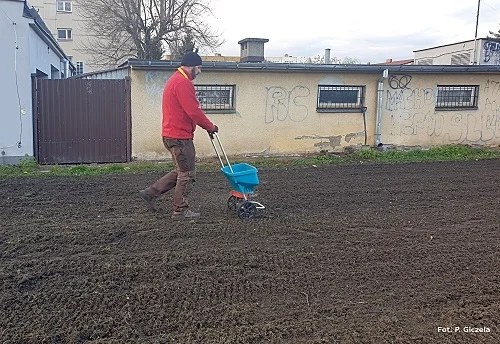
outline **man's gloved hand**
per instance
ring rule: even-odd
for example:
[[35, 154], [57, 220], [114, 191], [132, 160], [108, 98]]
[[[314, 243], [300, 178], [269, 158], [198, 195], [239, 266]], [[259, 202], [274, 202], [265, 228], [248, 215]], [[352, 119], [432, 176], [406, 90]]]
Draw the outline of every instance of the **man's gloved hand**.
[[215, 125], [213, 130], [211, 131], [207, 131], [211, 139], [213, 140], [214, 136], [214, 133], [218, 133], [218, 129], [219, 130], [217, 126]]
[[215, 125], [213, 130], [212, 131], [208, 131], [210, 135], [211, 134], [218, 133], [218, 129], [219, 130], [217, 126]]

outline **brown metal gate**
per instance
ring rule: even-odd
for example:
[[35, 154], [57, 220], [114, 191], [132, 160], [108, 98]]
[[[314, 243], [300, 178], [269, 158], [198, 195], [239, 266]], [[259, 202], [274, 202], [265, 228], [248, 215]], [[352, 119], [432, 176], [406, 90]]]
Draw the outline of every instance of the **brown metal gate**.
[[130, 129], [130, 80], [58, 79], [39, 79], [33, 81], [36, 88], [36, 94], [34, 100], [37, 109], [34, 113], [35, 139], [35, 155], [39, 164], [109, 163], [124, 162], [130, 161], [131, 150]]

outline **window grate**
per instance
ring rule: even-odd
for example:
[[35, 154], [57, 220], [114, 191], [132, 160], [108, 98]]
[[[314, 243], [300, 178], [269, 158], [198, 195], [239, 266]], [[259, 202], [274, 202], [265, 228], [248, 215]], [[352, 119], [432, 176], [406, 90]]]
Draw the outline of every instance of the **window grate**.
[[347, 86], [325, 85], [319, 85], [318, 88], [317, 107], [317, 111], [324, 112], [339, 110], [353, 110], [360, 111], [364, 103], [365, 91], [365, 86]]
[[197, 97], [201, 107], [204, 111], [213, 113], [220, 112], [235, 112], [235, 105], [234, 107], [235, 100], [235, 89], [236, 85], [195, 85], [195, 89]]
[[455, 85], [437, 85], [437, 92], [436, 109], [464, 109], [477, 108], [478, 104], [478, 97], [479, 85], [469, 86], [462, 85], [460, 86]]

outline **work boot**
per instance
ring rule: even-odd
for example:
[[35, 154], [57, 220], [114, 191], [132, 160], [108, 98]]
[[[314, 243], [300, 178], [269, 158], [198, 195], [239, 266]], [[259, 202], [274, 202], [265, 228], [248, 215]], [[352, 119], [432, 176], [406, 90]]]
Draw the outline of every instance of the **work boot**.
[[194, 219], [199, 218], [201, 214], [199, 213], [194, 212], [188, 209], [181, 211], [174, 211], [171, 217], [173, 219]]
[[155, 206], [155, 198], [149, 195], [147, 189], [143, 189], [145, 190], [140, 190], [139, 193], [140, 195], [146, 203], [148, 207], [149, 210], [154, 212], [156, 211]]

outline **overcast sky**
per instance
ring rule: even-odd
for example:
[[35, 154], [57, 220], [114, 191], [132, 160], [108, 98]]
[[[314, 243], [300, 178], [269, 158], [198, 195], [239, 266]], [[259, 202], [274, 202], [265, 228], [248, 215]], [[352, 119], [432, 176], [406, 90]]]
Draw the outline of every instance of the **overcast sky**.
[[[225, 43], [218, 51], [225, 56], [239, 56], [240, 52], [239, 40], [246, 38], [266, 38], [270, 40], [265, 45], [265, 57], [280, 57], [286, 54], [299, 57], [323, 55], [326, 48], [331, 49], [331, 57], [343, 58], [348, 57], [359, 59], [361, 63], [378, 63], [390, 58], [394, 60], [413, 58], [413, 51], [430, 47], [474, 39], [476, 23], [478, 0], [349, 0], [345, 1], [331, 0], [303, 0], [299, 2], [294, 0], [210, 0], [215, 16], [206, 20], [211, 27], [219, 32]], [[489, 31], [498, 31], [500, 27], [500, 0], [481, 0], [478, 31], [478, 38], [487, 36]]]

